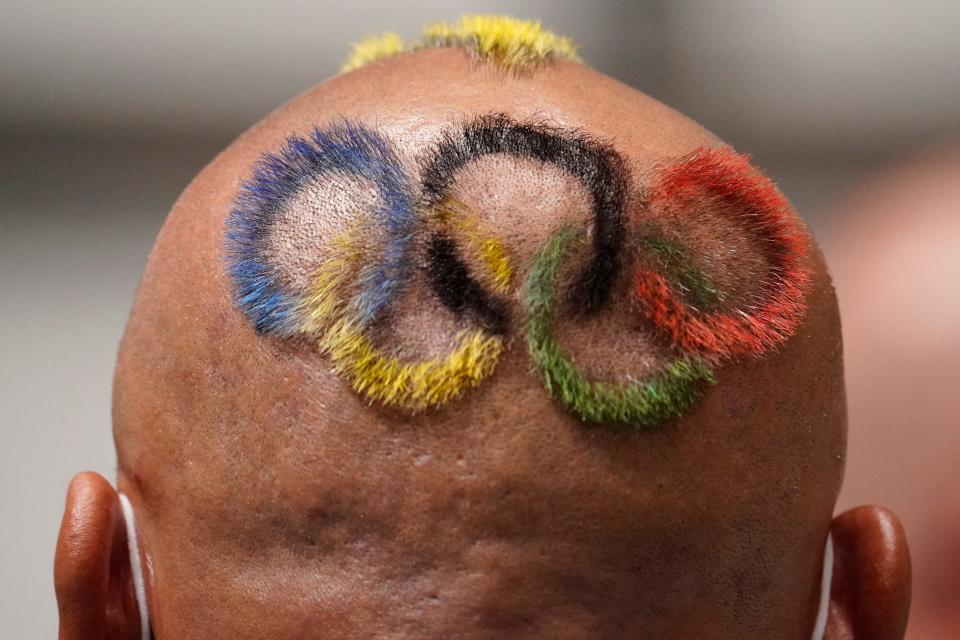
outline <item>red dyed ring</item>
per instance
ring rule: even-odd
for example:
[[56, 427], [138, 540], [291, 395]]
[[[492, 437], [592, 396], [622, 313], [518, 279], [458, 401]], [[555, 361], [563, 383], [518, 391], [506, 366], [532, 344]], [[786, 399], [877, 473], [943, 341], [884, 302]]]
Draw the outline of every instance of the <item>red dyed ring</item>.
[[681, 351], [714, 361], [760, 354], [784, 341], [796, 331], [805, 310], [804, 293], [809, 280], [805, 259], [808, 249], [807, 236], [786, 200], [770, 180], [751, 167], [747, 157], [726, 149], [702, 149], [682, 158], [665, 169], [649, 200], [650, 210], [664, 217], [683, 215], [691, 201], [722, 202], [721, 211], [733, 213], [757, 238], [771, 264], [770, 272], [761, 282], [760, 303], [747, 309], [724, 313], [699, 311], [686, 305], [677, 290], [661, 275], [645, 268], [638, 269], [634, 276], [634, 293], [652, 324]]

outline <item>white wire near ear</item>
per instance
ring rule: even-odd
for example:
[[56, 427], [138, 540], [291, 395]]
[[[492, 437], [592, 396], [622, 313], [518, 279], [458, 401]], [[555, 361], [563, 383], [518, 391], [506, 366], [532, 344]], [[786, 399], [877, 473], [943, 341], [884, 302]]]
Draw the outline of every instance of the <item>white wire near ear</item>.
[[832, 535], [828, 534], [824, 555], [820, 592], [819, 605], [811, 640], [823, 640], [825, 635], [828, 618], [834, 559], [834, 552], [832, 540]]
[[146, 595], [144, 579], [137, 536], [137, 532], [133, 509], [129, 499], [123, 494], [119, 494], [120, 501], [126, 525], [128, 547], [132, 576], [141, 625], [141, 640], [151, 640], [150, 621]]

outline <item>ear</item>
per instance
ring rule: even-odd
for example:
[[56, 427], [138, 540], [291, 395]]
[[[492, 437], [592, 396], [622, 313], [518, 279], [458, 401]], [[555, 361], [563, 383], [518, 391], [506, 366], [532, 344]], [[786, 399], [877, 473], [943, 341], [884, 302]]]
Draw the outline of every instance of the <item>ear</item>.
[[138, 640], [140, 633], [140, 624], [130, 565], [125, 524], [117, 491], [102, 477], [94, 472], [77, 474], [69, 486], [55, 557], [54, 578], [59, 614], [59, 640]]
[[882, 507], [864, 506], [846, 512], [834, 519], [831, 528], [834, 547], [834, 563], [830, 610], [827, 638], [834, 640], [902, 640], [906, 629], [911, 597], [911, 562], [903, 528], [895, 515]]

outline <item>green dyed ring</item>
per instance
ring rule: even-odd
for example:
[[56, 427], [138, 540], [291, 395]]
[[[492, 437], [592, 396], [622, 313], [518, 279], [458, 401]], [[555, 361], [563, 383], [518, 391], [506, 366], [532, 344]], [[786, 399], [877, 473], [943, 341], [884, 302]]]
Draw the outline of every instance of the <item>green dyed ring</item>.
[[581, 238], [582, 231], [569, 225], [555, 233], [537, 255], [524, 284], [523, 297], [527, 313], [527, 341], [530, 354], [543, 379], [547, 392], [585, 422], [615, 425], [639, 431], [654, 430], [670, 419], [680, 416], [698, 399], [704, 383], [715, 384], [711, 368], [702, 358], [682, 357], [672, 360], [663, 370], [647, 379], [621, 384], [590, 380], [578, 370], [552, 335], [553, 290], [559, 266], [569, 253], [574, 242]]

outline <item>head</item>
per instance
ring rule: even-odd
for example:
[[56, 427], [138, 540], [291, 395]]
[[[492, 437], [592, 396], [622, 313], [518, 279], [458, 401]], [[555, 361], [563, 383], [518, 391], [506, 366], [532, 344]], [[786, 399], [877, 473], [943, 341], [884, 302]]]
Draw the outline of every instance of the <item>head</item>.
[[[141, 632], [132, 565], [142, 564], [147, 609], [156, 638], [621, 638], [810, 638], [818, 614], [828, 533], [834, 542], [828, 638], [900, 638], [909, 600], [909, 562], [899, 524], [882, 509], [866, 508], [832, 518], [844, 466], [846, 424], [839, 317], [824, 261], [799, 217], [767, 178], [704, 128], [653, 99], [583, 66], [570, 42], [525, 23], [481, 20], [430, 28], [418, 47], [389, 36], [358, 46], [346, 72], [299, 96], [245, 133], [200, 173], [176, 203], [153, 249], [120, 350], [115, 381], [114, 426], [119, 471], [116, 489], [100, 477], [81, 474], [70, 488], [56, 566], [62, 638], [135, 638]], [[130, 499], [139, 536], [129, 536], [118, 492]]]

